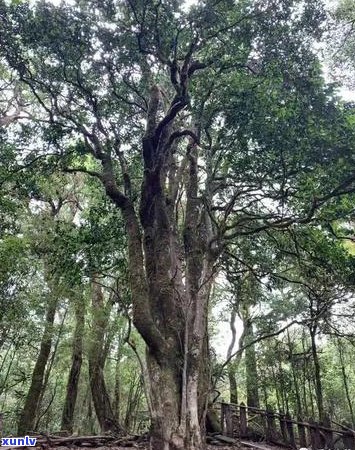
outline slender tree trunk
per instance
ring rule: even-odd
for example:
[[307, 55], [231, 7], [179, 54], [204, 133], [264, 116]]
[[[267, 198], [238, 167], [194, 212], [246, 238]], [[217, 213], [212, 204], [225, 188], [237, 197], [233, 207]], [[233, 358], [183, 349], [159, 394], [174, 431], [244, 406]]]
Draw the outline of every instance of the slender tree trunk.
[[7, 362], [8, 357], [10, 354], [10, 360], [7, 367], [5, 376], [3, 376], [2, 383], [0, 386], [0, 396], [2, 396], [3, 392], [5, 389], [11, 370], [12, 366], [15, 361], [15, 356], [17, 348], [16, 342], [14, 345], [14, 351], [11, 355], [12, 345], [9, 345], [8, 349], [3, 357], [2, 362], [0, 368], [0, 373], [3, 373], [3, 370], [5, 366], [5, 362]]
[[278, 381], [275, 372], [274, 366], [272, 366], [271, 369], [273, 384], [275, 391], [277, 407], [279, 412], [283, 411], [282, 410], [280, 399]]
[[290, 411], [289, 404], [289, 399], [287, 391], [285, 391], [285, 397], [286, 407], [286, 411], [288, 412]]
[[293, 356], [291, 356], [291, 366], [293, 381], [295, 392], [297, 411], [298, 416], [301, 417], [303, 416], [303, 410], [302, 406], [301, 397], [298, 380], [296, 370], [293, 359]]
[[261, 376], [262, 380], [261, 387], [263, 395], [263, 400], [265, 409], [268, 409], [269, 407], [268, 398], [268, 394], [267, 390], [266, 381], [267, 377], [264, 371], [262, 371]]
[[[230, 394], [230, 402], [238, 405], [238, 396], [236, 376], [236, 369], [232, 361], [228, 366], [228, 374]], [[232, 353], [236, 340], [236, 329], [235, 325], [236, 315], [236, 311], [233, 309], [231, 312], [230, 323], [230, 327], [232, 335], [231, 342], [228, 349], [227, 354], [227, 361], [231, 357]]]
[[93, 434], [95, 433], [95, 419], [93, 415], [92, 400], [92, 398], [91, 393], [89, 393], [87, 405], [87, 421], [86, 423], [88, 424], [89, 432]]
[[[230, 381], [230, 399], [231, 403], [238, 404], [238, 391], [237, 376], [237, 372], [244, 353], [240, 352], [233, 358], [233, 360], [230, 364], [229, 383]], [[238, 346], [239, 350], [243, 347], [245, 340], [245, 335], [246, 329], [244, 329], [239, 339]]]
[[324, 420], [325, 416], [324, 406], [323, 401], [323, 394], [321, 376], [321, 372], [318, 354], [316, 342], [316, 335], [317, 329], [316, 325], [310, 325], [311, 348], [314, 368], [314, 378], [317, 406], [320, 423]]
[[302, 333], [302, 339], [301, 337], [303, 355], [302, 370], [302, 375], [303, 377], [302, 382], [303, 390], [302, 388], [303, 394], [303, 404], [305, 415], [305, 417], [309, 417], [309, 412], [307, 398], [307, 365], [306, 350], [305, 341], [306, 337], [305, 335], [305, 331], [303, 328]]
[[121, 394], [121, 381], [120, 364], [121, 352], [120, 343], [119, 343], [117, 352], [117, 356], [115, 371], [114, 397], [113, 408], [116, 420], [119, 424], [120, 420], [120, 416]]
[[228, 371], [229, 386], [230, 392], [230, 402], [236, 404], [238, 404], [238, 389], [236, 376], [236, 372], [235, 368], [233, 364], [230, 364]]
[[348, 382], [348, 378], [346, 372], [345, 364], [344, 360], [343, 347], [339, 337], [337, 340], [339, 352], [339, 356], [341, 367], [343, 379], [344, 388], [348, 404], [350, 416], [352, 422], [352, 426], [355, 426], [355, 419], [353, 406], [350, 392]]
[[127, 397], [126, 410], [124, 422], [124, 425], [127, 430], [131, 429], [130, 428], [132, 416], [132, 401], [134, 386], [136, 382], [135, 378], [134, 380], [130, 380], [131, 382], [130, 381], [129, 389]]
[[[66, 309], [63, 315], [56, 338], [53, 348], [51, 352], [49, 361], [47, 363], [44, 377], [43, 381], [43, 385], [38, 403], [38, 413], [34, 428], [37, 430], [39, 426], [41, 419], [46, 415], [46, 411], [42, 412], [41, 411], [44, 395], [46, 391], [49, 381], [50, 376], [52, 369], [56, 356], [59, 344], [61, 340], [64, 327], [64, 325], [68, 310]], [[54, 396], [51, 401], [53, 403]], [[56, 386], [55, 389], [56, 391]]]
[[[257, 367], [255, 349], [255, 345], [251, 345], [246, 348], [245, 353], [246, 379], [247, 401], [248, 406], [256, 407], [260, 407], [259, 392], [259, 383]], [[245, 323], [246, 330], [246, 339], [245, 337], [246, 344], [254, 340], [254, 336], [253, 327], [251, 320], [247, 319]]]
[[313, 394], [314, 390], [312, 387], [311, 378], [308, 372], [307, 382], [308, 386], [309, 397], [310, 399], [311, 413], [313, 418], [315, 418], [315, 408]]
[[53, 295], [49, 298], [45, 321], [45, 327], [41, 343], [39, 352], [32, 375], [31, 383], [19, 421], [18, 426], [18, 434], [23, 435], [29, 431], [34, 431], [33, 429], [36, 422], [36, 418], [38, 411], [39, 402], [43, 388], [43, 383], [46, 365], [48, 361], [52, 343], [53, 331], [53, 325], [58, 301], [57, 297]]
[[77, 416], [78, 418], [77, 422], [78, 424], [77, 431], [79, 435], [89, 431], [90, 435], [95, 433], [95, 419], [93, 416], [92, 408], [91, 391], [90, 383], [85, 384], [85, 395], [79, 397], [81, 401], [78, 405]]
[[280, 392], [282, 403], [282, 408], [284, 412], [288, 412], [288, 404], [285, 391], [284, 382], [283, 376], [281, 363], [279, 355], [279, 351], [276, 359], [277, 361], [278, 378], [279, 384]]
[[129, 393], [127, 401], [127, 405], [124, 423], [125, 429], [131, 432], [135, 431], [134, 430], [135, 424], [135, 417], [136, 419], [140, 399], [142, 395], [142, 377], [138, 376], [130, 386]]
[[[303, 369], [302, 374], [302, 389], [303, 405], [304, 417], [309, 417], [309, 413], [307, 397], [307, 380], [305, 372], [305, 369]], [[303, 363], [305, 366], [305, 361]]]
[[300, 392], [297, 374], [295, 364], [293, 352], [293, 348], [289, 332], [289, 330], [287, 330], [287, 335], [288, 345], [290, 356], [291, 369], [292, 373], [293, 381], [295, 392], [296, 401], [297, 409], [297, 415], [301, 418], [303, 413], [302, 408], [301, 397]]
[[85, 321], [85, 317], [84, 302], [79, 302], [76, 298], [75, 303], [75, 317], [76, 321], [72, 346], [72, 360], [67, 385], [65, 402], [63, 408], [61, 429], [73, 433], [73, 426], [74, 412], [76, 404], [82, 362], [83, 344], [83, 340]]
[[93, 276], [92, 285], [92, 333], [88, 358], [89, 360], [89, 370], [90, 384], [93, 402], [96, 414], [101, 430], [105, 432], [110, 431], [122, 432], [124, 430], [117, 421], [112, 408], [104, 377], [104, 367], [105, 361], [104, 342], [107, 325], [109, 311], [104, 301], [104, 297], [101, 285], [100, 285], [96, 276]]

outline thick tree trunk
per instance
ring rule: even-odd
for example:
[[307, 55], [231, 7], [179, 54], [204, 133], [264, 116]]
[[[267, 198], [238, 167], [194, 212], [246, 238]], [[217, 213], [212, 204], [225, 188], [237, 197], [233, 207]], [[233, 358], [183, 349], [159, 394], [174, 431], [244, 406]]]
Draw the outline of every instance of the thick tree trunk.
[[[152, 408], [151, 443], [151, 450], [200, 450], [205, 448], [205, 426], [210, 384], [210, 374], [206, 366], [208, 350], [207, 335], [207, 306], [205, 307], [201, 321], [193, 323], [187, 321], [185, 325], [185, 350], [178, 346], [173, 346], [162, 358], [158, 358], [148, 350], [147, 357], [147, 365], [150, 377], [150, 397]], [[204, 304], [207, 305], [208, 293], [203, 294], [207, 296]]]
[[80, 373], [81, 371], [83, 347], [83, 338], [85, 322], [85, 317], [84, 304], [80, 302], [76, 301], [75, 306], [75, 314], [76, 322], [73, 339], [72, 350], [72, 362], [67, 384], [66, 396], [63, 409], [61, 429], [73, 433], [73, 423], [74, 413], [78, 391]]
[[[181, 376], [180, 371], [176, 365], [172, 362], [160, 367], [155, 360], [148, 355], [148, 365], [151, 377], [154, 382], [151, 386], [151, 395], [153, 408], [153, 412], [151, 428], [151, 449], [156, 450], [199, 450], [204, 448], [204, 438], [201, 432], [201, 425], [199, 415], [199, 410], [201, 406], [198, 400], [198, 373], [190, 373], [187, 380], [186, 398], [181, 398]], [[181, 408], [185, 402], [185, 411], [181, 414]]]
[[[192, 144], [188, 150], [189, 167], [186, 183], [186, 208], [182, 247], [178, 240], [177, 228], [173, 221], [162, 197], [162, 188], [148, 171], [141, 207], [141, 221], [144, 231], [144, 243], [145, 269], [148, 285], [149, 308], [153, 322], [145, 339], [148, 345], [147, 361], [150, 383], [150, 400], [152, 411], [151, 450], [201, 450], [205, 447], [204, 428], [208, 399], [208, 383], [206, 373], [207, 353], [207, 325], [208, 301], [213, 275], [213, 260], [206, 250], [206, 240], [209, 236], [208, 225], [209, 218], [207, 213], [201, 215], [197, 175], [197, 148]], [[135, 317], [135, 322], [143, 337], [147, 330]], [[182, 256], [185, 262], [182, 269]]]
[[177, 372], [173, 367], [169, 367], [169, 363], [162, 367], [148, 354], [148, 368], [152, 381], [150, 392], [152, 401], [153, 408], [151, 422], [151, 448], [154, 450], [175, 450], [183, 448], [183, 442], [179, 427], [180, 426], [179, 417], [180, 393], [180, 385]]
[[96, 277], [94, 275], [92, 285], [92, 335], [91, 339], [88, 360], [89, 358], [89, 370], [90, 384], [93, 402], [96, 414], [100, 427], [103, 432], [111, 431], [122, 432], [123, 430], [117, 421], [113, 411], [104, 378], [104, 367], [105, 361], [104, 342], [109, 312], [105, 304], [102, 289]]
[[[180, 81], [178, 91], [163, 119], [159, 118], [161, 108], [164, 103], [159, 86], [152, 86], [147, 115], [146, 132], [142, 140], [143, 166], [144, 170], [138, 219], [130, 194], [131, 186], [124, 159], [120, 158], [125, 190], [124, 194], [119, 190], [115, 178], [112, 161], [95, 142], [103, 166], [102, 179], [106, 192], [122, 212], [127, 231], [130, 286], [132, 295], [133, 322], [147, 345], [147, 383], [148, 403], [151, 414], [151, 450], [200, 450], [204, 448], [204, 427], [200, 425], [205, 422], [208, 394], [206, 383], [205, 350], [209, 293], [214, 275], [214, 263], [221, 249], [214, 238], [216, 234], [208, 209], [204, 205], [211, 197], [209, 179], [203, 184], [198, 174], [198, 133], [189, 132], [190, 140], [182, 161], [176, 155], [176, 138], [181, 135], [176, 131], [181, 125], [173, 121], [188, 103], [188, 81], [195, 69], [188, 54], [179, 74]], [[182, 207], [180, 199], [182, 193], [184, 199]]]
[[51, 349], [53, 333], [53, 326], [58, 300], [56, 296], [50, 296], [45, 321], [45, 327], [38, 356], [35, 365], [32, 375], [31, 383], [19, 421], [18, 426], [18, 434], [23, 435], [27, 432], [34, 431], [34, 426], [36, 422], [36, 417], [38, 413], [39, 401], [42, 393], [45, 370]]

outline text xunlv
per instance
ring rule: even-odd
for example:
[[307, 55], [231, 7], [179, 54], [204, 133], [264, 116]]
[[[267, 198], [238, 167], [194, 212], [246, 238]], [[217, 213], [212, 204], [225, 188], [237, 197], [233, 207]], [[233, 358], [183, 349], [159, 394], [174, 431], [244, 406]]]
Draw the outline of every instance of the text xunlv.
[[26, 437], [20, 437], [2, 438], [1, 441], [1, 446], [5, 447], [8, 446], [17, 446], [15, 447], [24, 446], [24, 447], [31, 446], [35, 446], [36, 444], [36, 438], [32, 438], [28, 436], [24, 436]]

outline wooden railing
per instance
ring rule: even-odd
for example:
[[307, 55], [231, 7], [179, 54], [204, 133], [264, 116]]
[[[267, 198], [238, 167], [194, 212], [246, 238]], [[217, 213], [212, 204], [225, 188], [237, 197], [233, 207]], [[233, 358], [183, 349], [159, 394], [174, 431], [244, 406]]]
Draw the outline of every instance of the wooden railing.
[[344, 425], [337, 424], [338, 428], [332, 428], [332, 421], [328, 418], [321, 423], [318, 423], [311, 419], [305, 420], [299, 417], [295, 420], [288, 414], [246, 406], [243, 403], [239, 405], [224, 403], [220, 403], [221, 428], [223, 434], [230, 437], [237, 437], [241, 439], [261, 440], [271, 444], [274, 444], [296, 449], [303, 448], [312, 448], [312, 450], [341, 448], [345, 450], [355, 450], [355, 431]]

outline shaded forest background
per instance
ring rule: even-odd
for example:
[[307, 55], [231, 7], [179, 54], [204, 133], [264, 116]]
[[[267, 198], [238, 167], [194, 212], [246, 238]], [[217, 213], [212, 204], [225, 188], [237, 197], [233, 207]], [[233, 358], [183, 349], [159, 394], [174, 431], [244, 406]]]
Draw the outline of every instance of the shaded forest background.
[[[208, 298], [208, 337], [201, 351], [201, 370], [205, 375], [208, 406], [222, 400], [286, 412], [296, 417], [333, 420], [355, 428], [354, 229], [354, 177], [355, 121], [354, 104], [337, 96], [339, 85], [354, 87], [355, 9], [352, 1], [343, 1], [328, 11], [317, 2], [305, 2], [309, 8], [300, 19], [293, 15], [302, 2], [244, 2], [191, 7], [191, 24], [202, 29], [217, 27], [218, 43], [205, 35], [206, 45], [191, 49], [194, 60], [180, 58], [181, 97], [185, 61], [196, 80], [189, 101], [177, 111], [164, 148], [174, 148], [175, 161], [166, 159], [167, 210], [171, 205], [186, 249], [201, 224], [183, 222], [205, 208], [215, 236], [208, 242], [215, 255]], [[164, 59], [175, 23], [168, 10], [179, 7], [173, 2], [152, 2], [147, 11], [147, 35], [160, 34], [151, 40], [141, 31], [141, 41], [132, 54], [124, 49], [134, 45], [129, 39], [122, 44], [118, 60], [107, 61], [104, 70], [98, 62], [117, 43], [105, 21], [114, 16], [112, 2], [91, 5], [102, 22], [97, 28], [85, 5], [72, 9], [39, 2], [35, 9], [20, 1], [0, 2], [2, 36], [1, 50], [0, 181], [0, 403], [4, 434], [64, 430], [70, 433], [91, 434], [114, 430], [143, 434], [150, 426], [146, 381], [152, 376], [146, 362], [146, 336], [141, 323], [136, 327], [127, 227], [120, 202], [107, 184], [106, 144], [98, 151], [95, 132], [102, 142], [120, 141], [121, 148], [112, 156], [113, 170], [134, 205], [140, 200], [139, 186], [148, 169], [140, 164], [139, 134], [149, 127], [155, 95], [145, 77], [153, 77], [160, 87], [159, 125], [175, 113], [168, 100], [175, 85], [173, 63]], [[122, 2], [121, 27], [140, 20], [141, 2]], [[105, 49], [90, 60], [89, 40], [92, 29]], [[251, 15], [234, 36], [229, 21], [244, 14]], [[222, 347], [217, 335], [222, 320], [231, 332]], [[124, 112], [115, 109], [118, 102], [132, 125], [115, 129]], [[194, 169], [200, 172], [195, 193], [189, 197]], [[189, 199], [199, 197], [200, 205], [188, 212]], [[322, 64], [326, 65], [331, 80], [323, 80]], [[155, 23], [153, 19], [161, 6], [162, 23]], [[168, 184], [173, 176], [180, 177], [176, 186]], [[59, 58], [67, 69], [57, 72]], [[219, 8], [227, 8], [228, 18], [222, 17]], [[190, 38], [181, 27], [182, 41]], [[167, 317], [154, 319], [158, 327]], [[65, 33], [74, 33], [66, 44]], [[158, 65], [170, 69], [170, 77]], [[138, 47], [151, 45], [151, 52]], [[196, 146], [203, 150], [197, 158]], [[225, 57], [216, 57], [223, 49]]]

